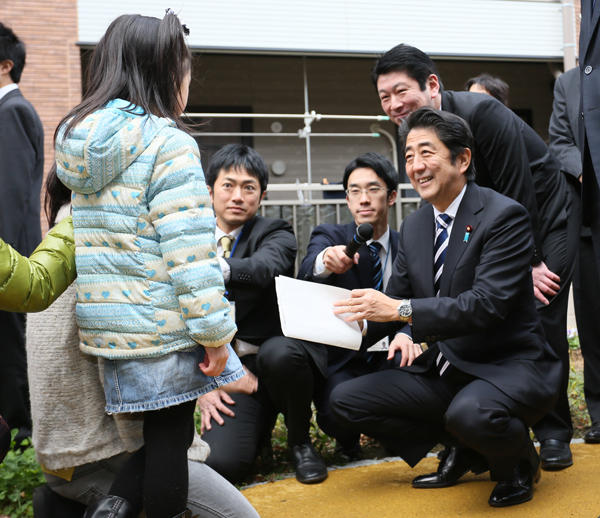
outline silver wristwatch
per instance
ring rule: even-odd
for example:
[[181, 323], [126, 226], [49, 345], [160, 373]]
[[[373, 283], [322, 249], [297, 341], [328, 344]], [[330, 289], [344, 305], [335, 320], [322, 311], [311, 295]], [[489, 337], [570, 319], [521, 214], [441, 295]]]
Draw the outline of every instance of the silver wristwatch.
[[412, 315], [412, 309], [411, 300], [402, 300], [398, 307], [396, 308], [400, 318], [400, 321], [405, 322], [409, 320]]

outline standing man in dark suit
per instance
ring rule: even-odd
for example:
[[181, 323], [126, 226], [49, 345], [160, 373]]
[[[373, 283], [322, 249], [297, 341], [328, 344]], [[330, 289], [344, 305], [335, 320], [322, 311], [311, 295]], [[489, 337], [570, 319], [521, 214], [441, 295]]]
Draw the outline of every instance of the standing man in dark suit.
[[[437, 473], [416, 477], [414, 487], [449, 487], [468, 471], [480, 473], [489, 467], [492, 479], [498, 482], [488, 501], [491, 506], [504, 507], [528, 501], [540, 476], [540, 460], [529, 435], [529, 429], [555, 402], [561, 374], [560, 362], [544, 338], [542, 326], [535, 308], [530, 264], [534, 249], [529, 216], [523, 206], [489, 189], [478, 187], [472, 180], [475, 174], [472, 161], [473, 137], [467, 123], [458, 116], [426, 107], [411, 114], [401, 128], [408, 177], [420, 196], [431, 203], [406, 218], [400, 230], [399, 249], [386, 295], [372, 290], [353, 290], [351, 299], [337, 302], [335, 313], [353, 313], [346, 321], [369, 319], [368, 334], [373, 340], [392, 331], [399, 332], [389, 349], [402, 351], [402, 368], [375, 373], [339, 385], [331, 395], [332, 412], [347, 426], [378, 439], [414, 467], [438, 441], [448, 445]], [[421, 355], [422, 341], [428, 342], [429, 348]]]
[[[582, 152], [582, 221], [584, 228], [590, 227], [591, 241], [585, 249], [581, 249], [580, 265], [586, 269], [581, 269], [581, 286], [592, 287], [599, 277], [600, 273], [600, 152], [598, 145], [600, 137], [600, 44], [598, 40], [600, 9], [595, 8], [595, 0], [581, 0], [581, 24], [579, 48], [580, 82], [580, 101], [578, 125], [573, 127], [579, 128], [579, 148]], [[600, 412], [599, 403], [588, 401], [588, 375], [594, 379], [594, 400], [600, 400], [600, 365], [597, 341], [590, 344], [585, 361], [586, 370], [593, 366], [593, 372], [585, 372], [586, 398], [593, 424], [592, 428], [585, 438], [587, 442], [600, 442]], [[598, 310], [597, 293], [595, 291], [592, 306], [583, 307], [590, 299], [584, 301], [582, 293], [582, 312], [591, 315], [594, 320], [591, 324], [597, 327]], [[582, 342], [582, 352], [586, 350], [587, 330], [583, 325], [584, 336], [580, 335]], [[593, 341], [598, 335], [594, 332], [588, 337]], [[597, 274], [592, 277], [589, 273], [593, 267]]]
[[557, 470], [571, 466], [573, 462], [569, 445], [573, 432], [567, 393], [569, 370], [568, 343], [566, 333], [568, 298], [578, 244], [579, 220], [576, 207], [577, 193], [561, 171], [560, 164], [539, 136], [508, 108], [490, 96], [471, 92], [443, 91], [439, 74], [432, 60], [419, 49], [401, 44], [386, 52], [375, 64], [372, 74], [384, 111], [397, 124], [422, 105], [456, 114], [469, 123], [475, 140], [474, 161], [477, 172], [475, 180], [478, 185], [493, 189], [526, 207], [532, 222], [535, 248], [531, 263], [536, 303], [548, 342], [562, 361], [563, 372], [557, 405], [535, 426], [534, 431], [541, 444], [542, 469]]
[[[262, 379], [286, 417], [286, 424], [293, 421], [295, 429], [302, 432], [292, 443], [289, 432], [288, 437], [297, 479], [304, 483], [317, 483], [328, 477], [325, 464], [310, 442], [311, 401], [314, 397], [318, 424], [323, 431], [336, 439], [336, 454], [346, 460], [356, 460], [362, 457], [358, 434], [338, 425], [329, 412], [329, 394], [338, 383], [379, 369], [385, 361], [388, 352], [360, 352], [281, 336], [270, 341], [262, 346], [257, 359]], [[346, 167], [343, 178], [343, 185], [347, 195], [347, 204], [355, 222], [344, 225], [325, 224], [316, 227], [311, 236], [306, 255], [299, 269], [298, 278], [350, 289], [369, 287], [384, 289], [391, 274], [391, 267], [397, 251], [398, 233], [388, 227], [389, 208], [395, 203], [398, 180], [397, 172], [389, 161], [381, 155], [371, 152], [357, 157]], [[373, 239], [368, 241], [352, 259], [344, 253], [345, 246], [354, 236], [358, 225], [369, 222], [374, 228]]]
[[[0, 186], [0, 237], [23, 255], [29, 256], [41, 241], [40, 212], [40, 194], [43, 176], [43, 127], [35, 109], [21, 94], [18, 86], [25, 63], [25, 46], [12, 30], [0, 23]], [[31, 435], [31, 422], [25, 351], [24, 314], [0, 312], [0, 327], [2, 334], [0, 341], [0, 413], [12, 429], [18, 428], [17, 443]]]
[[[234, 312], [238, 331], [232, 344], [249, 374], [234, 384], [255, 387], [251, 381], [256, 374], [259, 379], [258, 392], [229, 394], [220, 388], [198, 399], [202, 413], [203, 438], [212, 448], [207, 464], [231, 482], [239, 483], [248, 475], [263, 443], [270, 444], [270, 437], [279, 411], [263, 384], [256, 362], [257, 351], [271, 338], [282, 334], [275, 288], [275, 277], [279, 275], [293, 276], [297, 247], [291, 224], [279, 219], [264, 218], [256, 214], [265, 195], [268, 181], [268, 170], [264, 161], [256, 151], [246, 146], [230, 144], [218, 151], [214, 156], [206, 173], [206, 180], [216, 214], [217, 226], [216, 231], [217, 253], [224, 277], [226, 292]], [[211, 424], [213, 418], [218, 426]], [[249, 392], [247, 386], [242, 391]]]
[[[573, 281], [575, 310], [581, 349], [584, 359], [584, 385], [586, 402], [593, 427], [586, 433], [584, 440], [589, 443], [600, 443], [600, 322], [598, 318], [600, 311], [600, 280], [596, 266], [591, 229], [582, 225], [579, 249], [579, 257]], [[578, 186], [582, 180], [582, 168], [581, 141], [579, 137], [579, 123], [581, 118], [580, 105], [580, 69], [577, 67], [559, 76], [555, 82], [553, 110], [549, 127], [549, 144], [552, 151], [561, 162], [563, 169]]]

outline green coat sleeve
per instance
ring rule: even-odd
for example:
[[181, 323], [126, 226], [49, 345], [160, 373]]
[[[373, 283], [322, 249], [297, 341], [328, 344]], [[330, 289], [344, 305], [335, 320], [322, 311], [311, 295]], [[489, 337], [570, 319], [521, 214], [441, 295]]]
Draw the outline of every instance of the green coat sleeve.
[[46, 237], [29, 258], [22, 256], [11, 247], [0, 239], [0, 310], [18, 312], [37, 312], [45, 310], [61, 295], [74, 280], [76, 276], [75, 261], [75, 251], [72, 218], [70, 215], [51, 230]]

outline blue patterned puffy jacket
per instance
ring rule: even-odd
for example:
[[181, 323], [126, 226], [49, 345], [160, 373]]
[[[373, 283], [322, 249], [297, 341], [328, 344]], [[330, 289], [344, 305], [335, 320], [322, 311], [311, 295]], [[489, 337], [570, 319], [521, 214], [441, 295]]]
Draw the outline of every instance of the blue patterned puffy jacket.
[[85, 353], [111, 359], [157, 357], [176, 350], [190, 349], [198, 344], [214, 348], [230, 342], [236, 331], [224, 293], [223, 278], [216, 255], [215, 219], [201, 166], [198, 147], [194, 139], [175, 127], [171, 120], [143, 114], [141, 109], [117, 98], [79, 123], [66, 139], [60, 131], [56, 144], [56, 159], [59, 179], [73, 191], [72, 200], [76, 250], [77, 290], [76, 318], [80, 331], [80, 347]]

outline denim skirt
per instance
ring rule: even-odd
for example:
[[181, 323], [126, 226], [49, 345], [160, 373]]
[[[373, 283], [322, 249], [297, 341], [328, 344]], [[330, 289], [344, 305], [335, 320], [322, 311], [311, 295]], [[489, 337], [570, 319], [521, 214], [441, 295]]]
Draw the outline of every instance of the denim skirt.
[[150, 411], [172, 406], [193, 400], [204, 394], [241, 378], [244, 374], [241, 362], [228, 343], [229, 356], [225, 369], [221, 375], [216, 377], [207, 376], [200, 370], [199, 365], [204, 359], [204, 347], [198, 346], [190, 350], [172, 352], [157, 358], [148, 358], [117, 360], [104, 360], [104, 385], [106, 400], [106, 413], [128, 413]]

